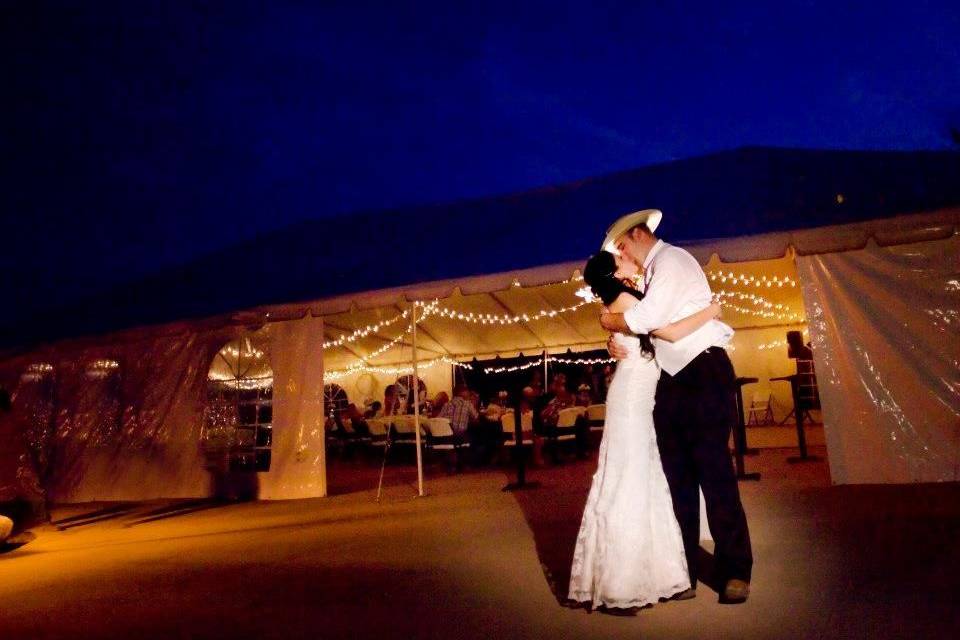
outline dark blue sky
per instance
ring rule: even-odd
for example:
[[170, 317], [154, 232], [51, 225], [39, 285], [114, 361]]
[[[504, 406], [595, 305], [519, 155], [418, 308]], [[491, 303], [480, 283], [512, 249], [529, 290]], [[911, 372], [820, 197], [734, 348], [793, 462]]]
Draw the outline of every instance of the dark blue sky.
[[520, 190], [745, 145], [864, 149], [950, 149], [949, 125], [960, 126], [960, 15], [955, 2], [813, 2], [572, 4], [513, 2], [176, 3], [175, 2], [4, 2], [2, 29], [2, 207], [8, 240], [0, 258], [11, 304], [39, 309], [41, 299], [65, 299], [177, 263], [260, 232], [307, 218]]

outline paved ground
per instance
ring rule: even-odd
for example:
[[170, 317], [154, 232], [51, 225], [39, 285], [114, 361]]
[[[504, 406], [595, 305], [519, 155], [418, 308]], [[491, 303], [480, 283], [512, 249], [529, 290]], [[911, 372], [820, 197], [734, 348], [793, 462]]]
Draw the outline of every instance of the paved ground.
[[748, 460], [748, 467], [763, 471], [763, 480], [741, 485], [753, 536], [756, 561], [753, 598], [742, 606], [722, 606], [711, 589], [702, 586], [697, 600], [659, 605], [628, 618], [562, 608], [550, 583], [563, 583], [594, 461], [574, 462], [530, 473], [541, 487], [517, 494], [500, 492], [507, 475], [497, 468], [451, 476], [432, 469], [427, 498], [413, 498], [414, 475], [408, 468], [390, 467], [383, 503], [373, 502], [377, 468], [359, 461], [334, 465], [330, 481], [341, 494], [326, 499], [221, 506], [198, 502], [60, 507], [53, 515], [60, 528], [43, 528], [30, 544], [0, 553], [0, 638], [286, 638], [545, 638], [910, 638], [950, 636], [960, 623], [955, 594], [960, 586], [960, 487], [953, 485], [894, 487], [830, 487], [825, 464], [786, 465], [787, 451], [770, 450]]

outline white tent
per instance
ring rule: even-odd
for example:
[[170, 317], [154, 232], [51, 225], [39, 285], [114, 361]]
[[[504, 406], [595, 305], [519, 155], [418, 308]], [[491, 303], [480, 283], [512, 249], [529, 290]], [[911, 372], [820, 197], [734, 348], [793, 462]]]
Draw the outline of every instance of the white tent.
[[[211, 364], [227, 343], [255, 333], [272, 371], [272, 462], [269, 472], [258, 474], [260, 498], [275, 499], [325, 495], [323, 372], [340, 381], [350, 394], [371, 394], [396, 371], [380, 374], [367, 368], [388, 369], [412, 364], [411, 303], [417, 301], [438, 305], [417, 326], [417, 351], [421, 375], [434, 390], [450, 387], [451, 361], [502, 355], [553, 353], [601, 347], [606, 337], [596, 324], [597, 308], [580, 302], [577, 262], [358, 293], [303, 303], [265, 306], [201, 321], [188, 321], [57, 343], [13, 357], [0, 364], [0, 381], [16, 389], [23, 411], [50, 431], [44, 437], [57, 445], [52, 498], [73, 501], [206, 495], [208, 479], [199, 450]], [[835, 483], [904, 482], [958, 480], [960, 438], [957, 429], [960, 347], [957, 332], [960, 295], [960, 210], [949, 209], [853, 224], [698, 243], [687, 246], [711, 275], [712, 285], [728, 304], [725, 319], [739, 331], [732, 358], [740, 374], [761, 377], [790, 372], [782, 341], [786, 329], [807, 327], [814, 346], [832, 476]], [[110, 362], [116, 385], [95, 384], [90, 363]], [[44, 403], [49, 385], [56, 384], [54, 407]]]

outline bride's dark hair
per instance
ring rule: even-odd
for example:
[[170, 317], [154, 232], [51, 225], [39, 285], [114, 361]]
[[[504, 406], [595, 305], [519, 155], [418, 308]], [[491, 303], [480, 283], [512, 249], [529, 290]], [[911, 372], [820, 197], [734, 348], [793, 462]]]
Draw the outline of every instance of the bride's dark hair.
[[[590, 258], [586, 264], [583, 273], [585, 282], [589, 285], [594, 295], [602, 300], [603, 304], [608, 306], [616, 300], [621, 293], [627, 293], [642, 301], [644, 297], [642, 293], [614, 276], [617, 268], [615, 258], [611, 252], [601, 251]], [[642, 352], [651, 355], [655, 352], [649, 334], [638, 335]]]

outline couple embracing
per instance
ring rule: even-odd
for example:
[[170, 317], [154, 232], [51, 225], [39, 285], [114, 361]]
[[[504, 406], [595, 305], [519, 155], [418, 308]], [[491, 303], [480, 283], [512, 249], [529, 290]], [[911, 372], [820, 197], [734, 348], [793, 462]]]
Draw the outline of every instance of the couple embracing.
[[583, 278], [606, 307], [600, 322], [612, 334], [607, 348], [619, 362], [606, 399], [606, 420], [598, 461], [575, 547], [568, 596], [570, 601], [613, 611], [641, 607], [667, 599], [695, 598], [702, 505], [715, 543], [716, 576], [719, 580], [721, 602], [736, 603], [747, 600], [753, 562], [749, 534], [727, 443], [737, 417], [735, 375], [725, 349], [734, 331], [716, 318], [720, 315], [701, 267], [687, 251], [660, 241], [654, 234], [663, 216], [659, 210], [643, 210], [623, 216], [609, 228], [602, 250], [587, 263]]

